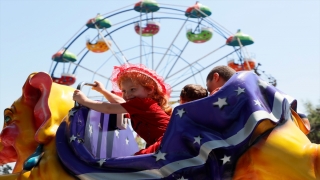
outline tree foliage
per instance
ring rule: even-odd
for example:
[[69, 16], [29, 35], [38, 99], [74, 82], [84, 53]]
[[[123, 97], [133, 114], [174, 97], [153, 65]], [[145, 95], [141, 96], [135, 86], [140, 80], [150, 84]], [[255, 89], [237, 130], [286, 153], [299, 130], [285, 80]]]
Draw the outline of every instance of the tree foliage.
[[12, 167], [7, 164], [0, 166], [0, 174], [10, 174], [12, 170]]
[[309, 138], [311, 142], [315, 143], [320, 144], [320, 105], [316, 106], [312, 105], [311, 102], [305, 102], [304, 105], [306, 109], [307, 113], [307, 116], [311, 126], [311, 130], [309, 134], [308, 133], [308, 138]]

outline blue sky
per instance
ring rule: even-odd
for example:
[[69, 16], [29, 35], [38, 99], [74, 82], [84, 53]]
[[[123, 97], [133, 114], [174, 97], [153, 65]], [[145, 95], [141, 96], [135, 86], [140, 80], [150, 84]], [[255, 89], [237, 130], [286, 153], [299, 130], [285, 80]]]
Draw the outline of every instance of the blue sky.
[[[276, 78], [279, 89], [297, 99], [299, 108], [304, 112], [303, 102], [310, 101], [314, 104], [320, 104], [320, 0], [294, 0], [290, 1], [278, 0], [255, 1], [247, 0], [228, 0], [220, 1], [204, 0], [199, 2], [211, 8], [212, 14], [210, 18], [233, 34], [239, 29], [253, 37], [255, 43], [245, 48], [250, 54], [254, 54], [256, 61], [262, 64], [261, 69]], [[29, 0], [0, 0], [0, 7], [0, 109], [2, 110], [11, 105], [13, 101], [21, 96], [21, 89], [28, 75], [33, 72], [44, 71], [48, 72], [52, 61], [51, 56], [59, 50], [90, 19], [98, 13], [104, 14], [131, 4], [128, 8], [132, 8], [136, 1], [126, 0], [111, 0], [107, 1], [83, 0], [56, 1], [50, 0], [43, 1]], [[182, 27], [181, 33], [183, 37], [188, 26], [194, 28], [194, 25], [187, 24], [183, 27], [182, 22], [168, 23], [160, 19], [161, 27], [160, 33], [154, 37], [158, 46], [162, 44], [168, 48], [168, 43], [173, 40], [175, 36], [169, 36], [171, 33], [170, 29], [178, 29]], [[116, 41], [124, 48], [126, 44], [133, 43], [139, 45], [140, 39], [133, 31], [133, 25], [129, 25], [122, 32], [115, 33]], [[158, 0], [160, 6], [172, 7], [183, 10], [195, 3], [195, 1], [185, 0]], [[94, 55], [83, 65], [91, 69], [97, 69], [112, 53], [102, 55]], [[199, 45], [198, 48], [191, 48], [183, 54], [190, 54], [189, 61], [205, 56], [199, 49], [210, 49], [212, 45], [208, 44]], [[98, 77], [87, 71], [83, 70], [78, 72], [78, 82], [82, 80], [90, 81]], [[84, 47], [87, 38], [93, 39], [97, 31], [79, 38], [78, 45], [74, 47], [75, 51]], [[215, 33], [210, 43], [216, 42], [212, 47], [222, 46], [224, 39]], [[230, 48], [212, 55], [212, 60], [216, 60], [231, 49]], [[114, 18], [114, 22], [130, 18], [132, 13]], [[227, 60], [235, 56], [231, 56], [220, 61], [214, 65], [226, 65]], [[185, 41], [180, 38], [174, 43], [182, 48]], [[141, 50], [137, 48], [132, 51], [127, 54], [139, 54]], [[101, 73], [108, 77], [110, 72], [106, 70]], [[205, 85], [202, 80], [197, 80], [199, 84]], [[205, 76], [209, 68], [201, 74]], [[115, 62], [110, 62], [109, 69]], [[2, 117], [0, 123], [4, 123]]]

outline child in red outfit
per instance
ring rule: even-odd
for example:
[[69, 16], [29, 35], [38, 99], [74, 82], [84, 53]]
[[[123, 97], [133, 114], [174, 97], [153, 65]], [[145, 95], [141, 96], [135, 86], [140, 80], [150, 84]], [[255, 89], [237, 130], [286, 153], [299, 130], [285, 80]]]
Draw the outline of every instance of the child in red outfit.
[[94, 110], [104, 113], [112, 114], [129, 113], [131, 120], [132, 126], [139, 136], [145, 140], [147, 144], [145, 149], [139, 151], [134, 155], [141, 154], [154, 153], [159, 148], [161, 140], [169, 122], [172, 109], [168, 104], [168, 100], [171, 89], [169, 85], [165, 84], [162, 78], [157, 75], [154, 71], [148, 69], [142, 65], [125, 64], [119, 67], [115, 67], [112, 75], [113, 89], [114, 92], [118, 92], [121, 90], [122, 94], [122, 98], [104, 88], [100, 82], [95, 81], [96, 85], [93, 89], [103, 94], [110, 103], [90, 100], [79, 90], [75, 90], [73, 98], [77, 102]]

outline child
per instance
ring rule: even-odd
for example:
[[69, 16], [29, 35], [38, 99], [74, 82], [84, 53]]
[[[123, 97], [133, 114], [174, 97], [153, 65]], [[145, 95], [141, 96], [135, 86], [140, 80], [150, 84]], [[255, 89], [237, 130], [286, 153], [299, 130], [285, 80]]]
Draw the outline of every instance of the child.
[[189, 84], [185, 86], [184, 86], [180, 94], [180, 104], [184, 104], [184, 103], [192, 101], [203, 98], [208, 96], [208, 91], [200, 85], [193, 84]]
[[210, 94], [211, 95], [218, 91], [236, 72], [235, 70], [228, 66], [222, 65], [221, 66], [217, 66], [212, 69], [209, 73], [206, 80], [207, 84], [206, 85], [208, 90]]
[[75, 90], [74, 93], [73, 99], [79, 103], [91, 109], [104, 113], [112, 114], [129, 113], [133, 129], [147, 142], [146, 149], [139, 150], [135, 155], [141, 154], [154, 153], [159, 148], [162, 137], [168, 125], [172, 109], [168, 104], [168, 100], [171, 89], [169, 85], [165, 84], [162, 78], [153, 71], [148, 69], [142, 65], [125, 64], [123, 65], [114, 67], [111, 80], [112, 80], [114, 92], [118, 92], [121, 90], [123, 99], [115, 94], [108, 91], [103, 87], [101, 83], [96, 82], [97, 85], [92, 88], [103, 94], [110, 103], [90, 100], [79, 90]]

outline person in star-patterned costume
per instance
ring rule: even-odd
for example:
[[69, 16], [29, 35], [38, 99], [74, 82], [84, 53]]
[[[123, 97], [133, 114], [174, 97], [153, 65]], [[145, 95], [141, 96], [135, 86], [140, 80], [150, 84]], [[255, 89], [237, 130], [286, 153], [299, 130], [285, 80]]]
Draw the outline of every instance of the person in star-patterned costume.
[[211, 95], [218, 91], [220, 88], [221, 87], [237, 72], [235, 70], [228, 66], [223, 65], [221, 66], [217, 66], [212, 69], [207, 76], [206, 81], [207, 90], [209, 91], [209, 95]]

